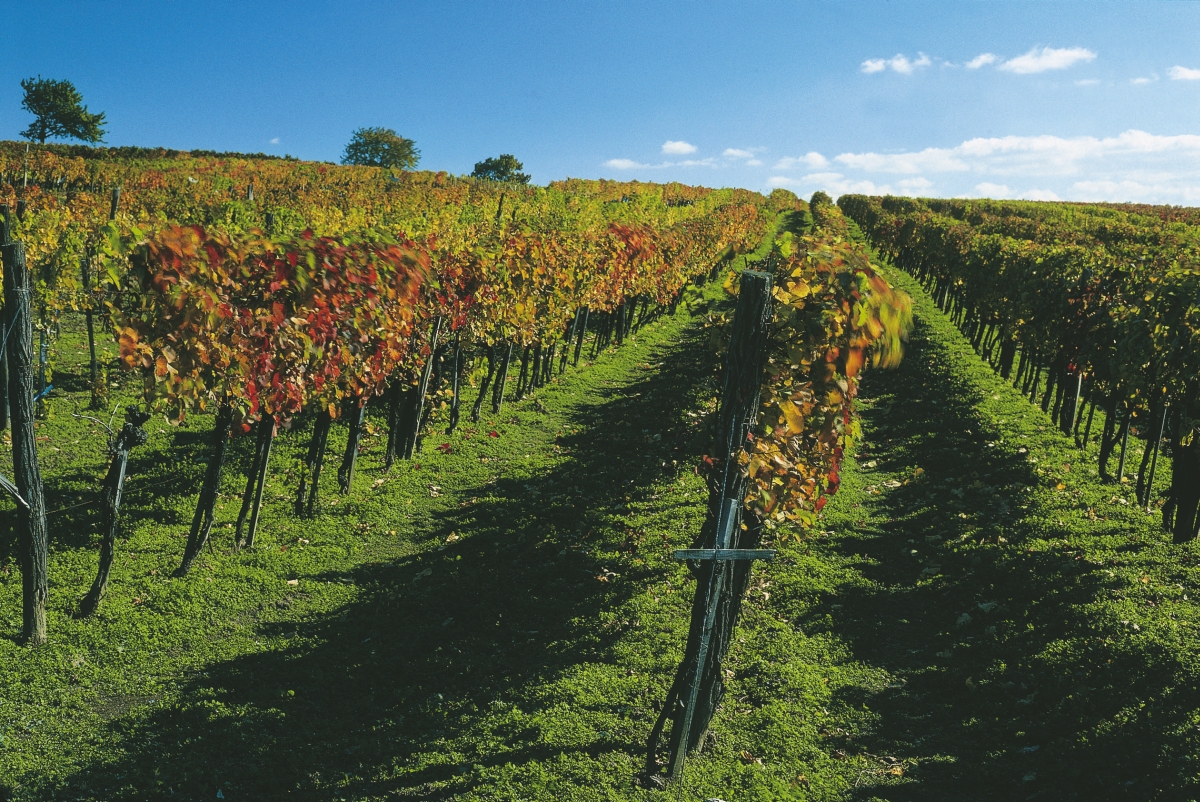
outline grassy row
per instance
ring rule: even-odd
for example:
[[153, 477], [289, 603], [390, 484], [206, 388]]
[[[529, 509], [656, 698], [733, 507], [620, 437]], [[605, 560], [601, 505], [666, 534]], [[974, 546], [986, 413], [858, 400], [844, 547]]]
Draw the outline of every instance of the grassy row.
[[914, 280], [894, 270], [892, 279], [915, 297], [917, 324], [904, 364], [896, 371], [871, 373], [862, 386], [866, 436], [825, 519], [825, 530], [810, 547], [809, 581], [792, 577], [780, 612], [809, 634], [828, 633], [838, 670], [874, 670], [887, 682], [845, 686], [821, 731], [821, 743], [843, 762], [823, 775], [826, 790], [812, 798], [961, 799], [1188, 799], [1196, 796], [1198, 694], [1196, 545], [1172, 546], [1154, 514], [1138, 509], [1129, 486], [1103, 483], [1096, 477], [1094, 444], [1085, 455], [1052, 426], [1048, 418], [992, 372]]

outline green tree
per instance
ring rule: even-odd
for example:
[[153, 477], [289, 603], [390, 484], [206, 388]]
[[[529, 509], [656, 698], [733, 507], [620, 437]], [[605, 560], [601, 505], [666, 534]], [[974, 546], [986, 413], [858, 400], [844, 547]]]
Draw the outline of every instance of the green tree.
[[44, 144], [47, 138], [72, 138], [91, 143], [103, 142], [105, 117], [104, 113], [91, 114], [82, 102], [82, 96], [72, 83], [64, 80], [43, 79], [39, 76], [20, 81], [24, 92], [22, 107], [36, 118], [20, 135], [26, 138]]
[[355, 165], [407, 169], [413, 169], [419, 162], [420, 152], [416, 147], [414, 141], [401, 136], [391, 129], [378, 127], [356, 129], [345, 149], [341, 163]]
[[530, 180], [530, 175], [520, 172], [523, 168], [523, 164], [510, 154], [503, 154], [498, 157], [488, 158], [481, 162], [475, 164], [472, 177], [491, 181], [512, 182], [527, 184]]

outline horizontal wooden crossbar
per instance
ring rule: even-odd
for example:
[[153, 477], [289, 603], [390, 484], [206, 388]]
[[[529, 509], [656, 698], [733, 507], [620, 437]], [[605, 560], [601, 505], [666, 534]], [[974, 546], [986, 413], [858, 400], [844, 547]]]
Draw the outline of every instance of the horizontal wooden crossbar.
[[673, 557], [678, 560], [772, 560], [776, 554], [776, 550], [768, 549], [681, 549], [673, 552]]

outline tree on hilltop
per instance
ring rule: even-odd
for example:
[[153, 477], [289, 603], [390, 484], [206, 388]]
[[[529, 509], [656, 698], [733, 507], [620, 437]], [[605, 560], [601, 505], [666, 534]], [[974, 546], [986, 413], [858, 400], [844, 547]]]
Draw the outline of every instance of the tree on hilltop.
[[520, 172], [523, 168], [523, 164], [510, 154], [503, 154], [498, 157], [488, 158], [481, 162], [475, 164], [474, 169], [470, 176], [485, 180], [526, 184], [530, 182], [530, 175]]
[[43, 145], [47, 138], [71, 138], [90, 143], [103, 142], [105, 117], [104, 113], [90, 113], [82, 101], [82, 96], [72, 83], [65, 80], [43, 79], [39, 76], [20, 81], [24, 92], [22, 107], [36, 118], [20, 135]]
[[359, 128], [353, 132], [351, 140], [346, 146], [342, 160], [342, 164], [404, 169], [414, 169], [419, 161], [420, 153], [413, 140], [400, 136], [393, 129], [378, 127]]

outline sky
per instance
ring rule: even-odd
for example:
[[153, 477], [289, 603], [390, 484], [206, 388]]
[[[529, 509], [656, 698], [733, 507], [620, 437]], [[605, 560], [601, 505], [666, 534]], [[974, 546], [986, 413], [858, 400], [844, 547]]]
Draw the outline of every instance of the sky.
[[1200, 3], [1173, 0], [1112, 3], [1057, 0], [921, 2], [653, 2], [649, 0], [477, 2], [140, 2], [9, 2], [2, 3], [8, 36], [0, 53], [0, 138], [14, 139], [32, 118], [21, 109], [20, 79], [37, 75], [73, 81], [91, 110], [107, 114], [107, 144], [290, 154], [305, 159], [337, 161], [354, 128], [383, 125], [417, 142], [422, 168], [468, 174], [476, 161], [505, 152], [517, 155], [537, 184], [567, 177], [628, 179], [813, 192], [1125, 201], [1200, 205]]

